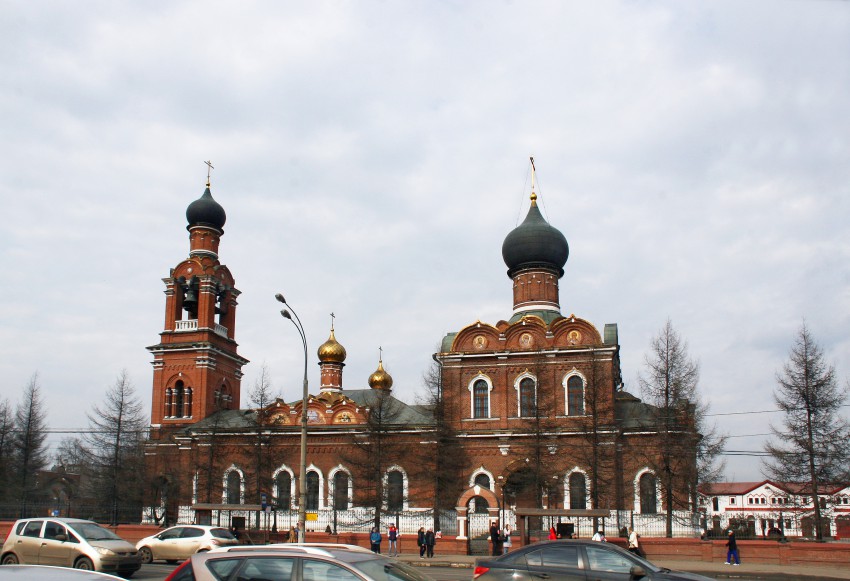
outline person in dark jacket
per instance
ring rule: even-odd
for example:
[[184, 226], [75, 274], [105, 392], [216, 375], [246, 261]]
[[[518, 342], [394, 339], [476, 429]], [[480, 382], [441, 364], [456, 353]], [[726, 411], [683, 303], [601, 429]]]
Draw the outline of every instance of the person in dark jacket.
[[426, 533], [424, 527], [420, 527], [417, 534], [417, 544], [419, 548], [420, 555], [420, 559], [424, 559], [426, 549], [425, 538]]
[[502, 554], [502, 549], [500, 539], [500, 535], [499, 528], [496, 521], [492, 521], [489, 530], [490, 539], [492, 544], [492, 555], [497, 556]]
[[434, 532], [429, 528], [426, 532], [424, 537], [426, 549], [426, 554], [428, 558], [433, 558], [434, 554], [434, 548], [436, 541], [436, 537]]
[[[733, 530], [729, 530], [728, 535], [728, 540], [726, 546], [728, 547], [726, 564], [740, 565], [740, 561], [739, 556], [735, 535]], [[733, 557], [734, 559], [735, 563], [731, 563]]]

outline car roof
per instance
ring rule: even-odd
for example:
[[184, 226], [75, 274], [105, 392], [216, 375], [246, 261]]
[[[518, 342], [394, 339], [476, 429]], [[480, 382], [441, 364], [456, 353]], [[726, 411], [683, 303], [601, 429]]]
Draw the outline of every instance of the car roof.
[[64, 523], [69, 524], [79, 524], [83, 523], [94, 524], [98, 524], [93, 521], [83, 519], [63, 517], [54, 517], [46, 516], [44, 517], [35, 517], [20, 519], [15, 522], [34, 521], [39, 521], [50, 520]]
[[49, 566], [41, 565], [3, 565], [0, 575], [7, 573], [9, 577], [14, 577], [15, 581], [99, 581], [122, 580], [122, 578], [104, 573], [74, 569], [66, 567]]
[[210, 525], [186, 524], [179, 524], [161, 530], [168, 530], [176, 528], [186, 528], [188, 527], [201, 529], [205, 530], [222, 529], [228, 530], [226, 526]]
[[235, 552], [249, 552], [253, 554], [259, 552], [266, 551], [272, 554], [291, 553], [307, 554], [335, 558], [344, 553], [364, 553], [373, 554], [370, 550], [364, 548], [356, 545], [325, 543], [277, 543], [279, 544], [259, 545], [239, 545], [224, 547], [219, 547], [209, 552], [217, 553], [226, 552], [230, 553]]

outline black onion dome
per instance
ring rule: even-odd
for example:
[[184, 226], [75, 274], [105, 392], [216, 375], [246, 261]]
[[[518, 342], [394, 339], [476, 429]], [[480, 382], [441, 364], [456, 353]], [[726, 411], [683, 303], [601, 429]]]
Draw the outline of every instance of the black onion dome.
[[521, 224], [508, 234], [503, 243], [502, 250], [503, 259], [508, 267], [508, 275], [512, 276], [521, 269], [540, 267], [547, 268], [557, 271], [560, 277], [564, 274], [563, 267], [567, 261], [569, 253], [568, 243], [564, 235], [545, 220], [536, 203], [536, 196], [532, 194], [532, 203], [526, 218]]
[[190, 204], [185, 212], [189, 227], [196, 226], [205, 226], [212, 227], [218, 230], [223, 230], [223, 226], [226, 221], [226, 213], [222, 206], [215, 201], [212, 196], [208, 185], [202, 196]]

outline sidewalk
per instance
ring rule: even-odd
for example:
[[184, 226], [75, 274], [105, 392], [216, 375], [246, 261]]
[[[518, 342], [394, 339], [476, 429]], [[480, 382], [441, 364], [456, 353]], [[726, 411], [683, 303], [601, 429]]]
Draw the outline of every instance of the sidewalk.
[[[836, 580], [850, 580], [850, 571], [845, 568], [795, 565], [750, 564], [744, 563], [739, 566], [726, 565], [722, 562], [678, 561], [661, 559], [653, 562], [660, 567], [702, 574], [716, 578], [749, 580], [768, 579], [807, 579], [823, 581]], [[420, 559], [418, 554], [400, 554], [398, 559], [414, 566], [435, 567], [455, 567], [469, 570], [458, 577], [472, 579], [472, 570], [477, 557], [464, 555], [437, 555], [430, 559]]]

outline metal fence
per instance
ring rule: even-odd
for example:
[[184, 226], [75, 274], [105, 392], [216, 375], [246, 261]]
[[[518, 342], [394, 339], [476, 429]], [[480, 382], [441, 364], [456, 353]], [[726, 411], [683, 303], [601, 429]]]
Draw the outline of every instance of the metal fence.
[[0, 520], [15, 520], [21, 518], [28, 518], [52, 516], [84, 519], [107, 524], [137, 524], [142, 521], [143, 506], [137, 505], [121, 505], [114, 507], [104, 504], [89, 503], [81, 504], [70, 503], [66, 504], [58, 504], [54, 502], [29, 502], [25, 504], [16, 503], [0, 504]]

